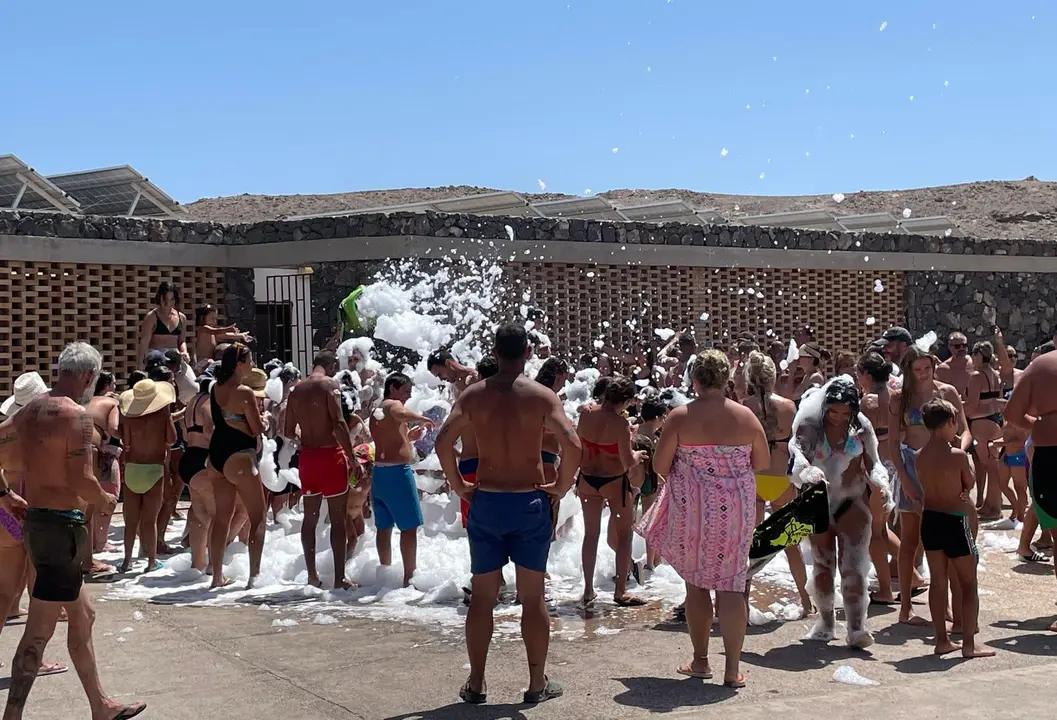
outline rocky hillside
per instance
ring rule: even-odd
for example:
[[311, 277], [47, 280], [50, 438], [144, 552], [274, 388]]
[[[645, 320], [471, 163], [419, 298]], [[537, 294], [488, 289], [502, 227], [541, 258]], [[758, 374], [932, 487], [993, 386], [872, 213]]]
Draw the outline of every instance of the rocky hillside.
[[[1057, 183], [1040, 181], [1030, 177], [1021, 181], [992, 181], [906, 190], [848, 193], [839, 204], [830, 196], [746, 196], [706, 193], [675, 189], [653, 190], [613, 190], [599, 195], [620, 206], [679, 199], [699, 209], [716, 209], [728, 218], [757, 214], [826, 208], [839, 215], [887, 211], [898, 217], [908, 207], [916, 218], [943, 214], [957, 222], [962, 235], [982, 238], [1057, 240]], [[185, 206], [192, 218], [225, 222], [250, 222], [294, 216], [434, 200], [490, 192], [495, 189], [470, 186], [448, 186], [444, 187], [369, 191], [320, 195], [291, 195], [287, 196], [247, 195], [202, 199]], [[535, 200], [559, 199], [566, 196], [558, 194], [523, 193], [527, 198]]]

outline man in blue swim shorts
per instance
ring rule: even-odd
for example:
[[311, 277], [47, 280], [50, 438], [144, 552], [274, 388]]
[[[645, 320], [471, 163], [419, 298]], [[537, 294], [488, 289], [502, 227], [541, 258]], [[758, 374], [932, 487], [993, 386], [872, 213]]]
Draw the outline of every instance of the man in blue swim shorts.
[[[446, 478], [456, 493], [470, 503], [468, 534], [471, 555], [472, 595], [466, 622], [467, 647], [470, 663], [470, 675], [459, 695], [467, 703], [486, 702], [485, 667], [493, 626], [493, 610], [502, 579], [502, 568], [511, 560], [516, 566], [517, 586], [522, 605], [522, 635], [529, 663], [529, 683], [523, 702], [534, 704], [562, 695], [562, 687], [545, 676], [550, 627], [544, 596], [544, 580], [551, 539], [550, 497], [564, 495], [572, 486], [581, 455], [581, 443], [555, 392], [525, 376], [525, 363], [531, 352], [525, 327], [509, 323], [496, 330], [494, 353], [500, 366], [497, 374], [465, 388], [438, 434], [435, 448]], [[456, 440], [467, 431], [477, 435], [478, 464], [475, 484], [467, 482], [459, 471], [455, 448]], [[541, 452], [544, 428], [558, 438], [563, 453], [556, 481], [547, 482], [543, 474]]]
[[[394, 373], [385, 378], [383, 404], [370, 417], [370, 431], [375, 443], [375, 463], [372, 477], [371, 498], [376, 530], [376, 544], [380, 565], [392, 565], [392, 531], [394, 527], [400, 529], [400, 547], [404, 571], [403, 582], [405, 587], [410, 584], [417, 563], [417, 529], [423, 522], [417, 487], [410, 464], [416, 460], [412, 443], [434, 426], [430, 419], [408, 409], [404, 404], [410, 398], [412, 385], [410, 378], [402, 373]], [[409, 430], [409, 423], [413, 423], [417, 426]]]

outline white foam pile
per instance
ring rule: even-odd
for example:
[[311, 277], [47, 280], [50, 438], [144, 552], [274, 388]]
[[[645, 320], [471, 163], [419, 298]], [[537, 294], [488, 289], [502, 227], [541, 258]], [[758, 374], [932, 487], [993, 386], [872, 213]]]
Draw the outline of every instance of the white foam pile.
[[[422, 503], [424, 522], [418, 541], [418, 566], [410, 588], [401, 588], [403, 569], [396, 551], [392, 567], [380, 567], [375, 546], [375, 534], [371, 522], [346, 566], [348, 577], [362, 586], [352, 591], [322, 590], [308, 586], [300, 539], [301, 512], [281, 510], [278, 521], [268, 525], [259, 581], [253, 590], [243, 590], [249, 574], [247, 546], [236, 542], [227, 549], [224, 572], [237, 583], [219, 591], [209, 591], [211, 578], [190, 568], [190, 553], [174, 556], [144, 583], [139, 575], [113, 584], [110, 597], [186, 605], [234, 606], [258, 599], [275, 606], [278, 598], [310, 599], [314, 624], [333, 624], [320, 616], [338, 617], [342, 614], [437, 624], [450, 628], [462, 627], [462, 587], [470, 584], [470, 561], [468, 543], [458, 515], [458, 499], [444, 495], [426, 495]], [[573, 610], [582, 597], [583, 586], [580, 553], [584, 528], [578, 500], [571, 494], [564, 497], [559, 510], [559, 536], [551, 550], [548, 567], [552, 578], [548, 590], [555, 605]], [[682, 579], [668, 566], [662, 566], [647, 579], [643, 588], [631, 587], [641, 596], [674, 604], [682, 601], [685, 593]], [[611, 604], [616, 555], [602, 540], [595, 575], [600, 604]], [[329, 544], [329, 525], [321, 521], [317, 533], [317, 568], [325, 587], [333, 587], [333, 562]], [[632, 555], [641, 562], [645, 554], [645, 542], [636, 535]], [[520, 607], [511, 605], [497, 607], [497, 614], [519, 617]], [[513, 565], [503, 569], [509, 588], [516, 587]], [[296, 620], [276, 619], [273, 627], [292, 627]], [[608, 513], [603, 518], [601, 537], [605, 539]]]
[[847, 665], [841, 665], [836, 670], [833, 677], [834, 681], [839, 683], [856, 686], [876, 686], [881, 684], [877, 681], [873, 680], [860, 675], [855, 669]]

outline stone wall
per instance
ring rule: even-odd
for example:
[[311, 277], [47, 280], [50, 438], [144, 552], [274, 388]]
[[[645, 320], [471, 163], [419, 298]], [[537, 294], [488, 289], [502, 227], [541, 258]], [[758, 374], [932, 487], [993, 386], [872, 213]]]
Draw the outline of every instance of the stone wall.
[[1029, 354], [1033, 348], [1053, 338], [1057, 325], [1053, 301], [1057, 296], [1057, 275], [1037, 273], [962, 273], [930, 271], [906, 273], [904, 293], [908, 326], [913, 332], [935, 330], [943, 342], [954, 329], [964, 332], [971, 343], [980, 340], [992, 340], [995, 326], [1002, 330], [1006, 342], [1017, 348], [1021, 355]]
[[896, 252], [1057, 257], [1057, 243], [1028, 240], [989, 240], [972, 238], [837, 232], [742, 226], [659, 225], [634, 222], [618, 223], [572, 219], [526, 218], [503, 218], [427, 213], [372, 214], [226, 225], [216, 223], [95, 216], [78, 217], [47, 213], [0, 211], [0, 235], [32, 235], [45, 237], [90, 238], [160, 242], [239, 245], [341, 238], [418, 235], [416, 236], [494, 239], [506, 239], [508, 225], [517, 240], [556, 242], [563, 241], [626, 244], [650, 244], [870, 252]]

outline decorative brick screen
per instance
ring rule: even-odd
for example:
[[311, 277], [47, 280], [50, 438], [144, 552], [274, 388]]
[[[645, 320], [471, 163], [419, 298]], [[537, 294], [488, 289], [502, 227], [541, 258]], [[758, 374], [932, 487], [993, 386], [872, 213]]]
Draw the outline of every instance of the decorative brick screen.
[[36, 370], [50, 382], [54, 381], [53, 365], [65, 344], [72, 341], [87, 341], [103, 354], [103, 368], [114, 372], [122, 381], [135, 364], [138, 324], [153, 305], [153, 296], [162, 280], [175, 282], [181, 294], [180, 308], [188, 317], [188, 344], [192, 347], [194, 307], [206, 303], [215, 304], [222, 314], [225, 306], [223, 270], [215, 268], [178, 268], [158, 266], [105, 265], [0, 261], [0, 379], [0, 400], [10, 395], [15, 378], [23, 372]]
[[[569, 265], [552, 263], [512, 263], [507, 265], [507, 284], [519, 294], [529, 291], [532, 305], [548, 314], [542, 325], [558, 351], [570, 355], [593, 350], [596, 339], [616, 348], [629, 348], [637, 339], [650, 338], [657, 345], [662, 344], [653, 330], [693, 325], [699, 341], [710, 340], [723, 347], [742, 333], [751, 333], [762, 343], [775, 336], [786, 342], [799, 325], [812, 325], [821, 344], [835, 354], [839, 350], [859, 351], [866, 341], [876, 338], [887, 326], [904, 324], [903, 273], [899, 271], [822, 270]], [[881, 280], [881, 292], [875, 290], [875, 281]]]

